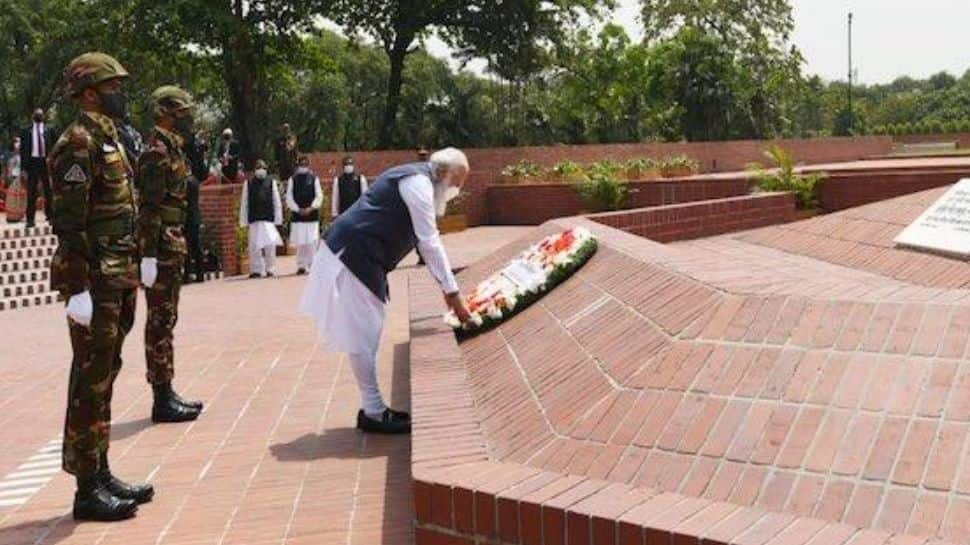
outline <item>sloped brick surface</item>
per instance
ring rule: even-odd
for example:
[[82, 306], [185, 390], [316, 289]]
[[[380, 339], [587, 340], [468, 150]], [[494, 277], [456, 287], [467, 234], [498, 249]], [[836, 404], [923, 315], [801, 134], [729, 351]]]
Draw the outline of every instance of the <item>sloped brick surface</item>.
[[601, 250], [585, 267], [555, 291], [498, 329], [459, 345], [441, 322], [433, 285], [424, 278], [411, 277], [412, 371], [416, 427], [413, 446], [418, 543], [484, 542], [519, 543], [769, 543], [802, 544], [967, 542], [970, 538], [970, 466], [966, 463], [970, 422], [970, 364], [967, 360], [970, 308], [960, 275], [970, 280], [965, 263], [927, 255], [941, 272], [929, 277], [921, 254], [882, 246], [885, 261], [916, 259], [893, 276], [871, 264], [845, 261], [822, 252], [831, 239], [804, 245], [798, 236], [820, 232], [858, 238], [853, 244], [877, 246], [940, 193], [935, 191], [817, 219], [740, 234], [666, 246], [579, 218], [549, 223], [464, 271], [461, 282], [471, 286], [540, 236], [573, 225], [584, 224], [601, 238]]

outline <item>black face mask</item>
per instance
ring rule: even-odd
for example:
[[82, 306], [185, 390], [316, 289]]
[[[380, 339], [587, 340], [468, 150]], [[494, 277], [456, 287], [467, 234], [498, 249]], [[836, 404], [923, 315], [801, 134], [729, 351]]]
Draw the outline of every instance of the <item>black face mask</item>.
[[126, 96], [122, 93], [118, 92], [108, 93], [103, 93], [99, 92], [98, 95], [103, 109], [106, 114], [115, 119], [124, 119], [126, 115]]
[[179, 134], [185, 137], [194, 136], [194, 118], [190, 114], [185, 116], [175, 118], [174, 128]]
[[43, 115], [34, 115], [33, 118], [34, 121], [38, 123], [40, 123], [44, 120]]

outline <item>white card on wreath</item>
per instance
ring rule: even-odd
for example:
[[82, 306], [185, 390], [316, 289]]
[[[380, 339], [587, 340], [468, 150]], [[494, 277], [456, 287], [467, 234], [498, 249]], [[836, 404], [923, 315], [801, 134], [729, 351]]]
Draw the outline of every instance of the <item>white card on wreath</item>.
[[511, 262], [502, 270], [502, 274], [519, 288], [525, 291], [531, 291], [539, 287], [545, 282], [545, 274], [543, 270], [535, 264], [521, 259], [516, 259]]
[[970, 257], [970, 179], [963, 179], [954, 185], [897, 236], [894, 241], [898, 244], [906, 246], [951, 254], [963, 257]]

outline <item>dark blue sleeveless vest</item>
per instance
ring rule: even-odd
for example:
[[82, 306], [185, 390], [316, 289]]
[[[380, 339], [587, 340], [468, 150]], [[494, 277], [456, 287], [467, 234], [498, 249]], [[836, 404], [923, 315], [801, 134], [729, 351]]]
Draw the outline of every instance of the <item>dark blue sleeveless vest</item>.
[[433, 179], [433, 171], [430, 163], [412, 163], [391, 168], [380, 175], [370, 186], [367, 192], [333, 222], [325, 234], [324, 239], [330, 250], [337, 254], [344, 251], [339, 257], [352, 273], [372, 292], [384, 302], [388, 299], [387, 273], [395, 269], [399, 262], [415, 248], [417, 241], [409, 211], [399, 192], [398, 181], [413, 175], [423, 175]]

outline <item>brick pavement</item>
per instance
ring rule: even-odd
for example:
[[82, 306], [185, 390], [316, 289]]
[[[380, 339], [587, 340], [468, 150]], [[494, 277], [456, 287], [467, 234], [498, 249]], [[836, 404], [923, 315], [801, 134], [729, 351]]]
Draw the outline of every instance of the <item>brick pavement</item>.
[[[125, 366], [116, 384], [111, 459], [116, 473], [132, 480], [149, 479], [157, 488], [156, 500], [141, 508], [136, 519], [118, 524], [74, 524], [69, 514], [74, 481], [61, 472], [24, 505], [0, 507], [0, 545], [79, 544], [87, 545], [318, 544], [406, 544], [412, 541], [409, 439], [363, 436], [353, 429], [358, 398], [352, 375], [340, 356], [320, 352], [309, 322], [294, 311], [304, 279], [288, 275], [296, 267], [289, 258], [279, 264], [284, 277], [268, 280], [229, 279], [185, 288], [176, 342], [178, 390], [207, 402], [206, 412], [197, 423], [153, 426], [148, 419], [152, 397], [143, 377], [142, 333], [145, 299], [139, 299], [138, 322], [124, 349]], [[0, 426], [5, 432], [0, 457], [0, 481], [60, 434], [70, 353], [61, 307], [55, 305], [0, 313]], [[392, 302], [380, 356], [380, 381], [395, 407], [409, 405], [406, 269], [391, 275]], [[445, 237], [457, 267], [466, 264], [510, 239], [519, 230], [488, 227]]]

